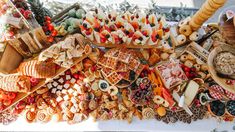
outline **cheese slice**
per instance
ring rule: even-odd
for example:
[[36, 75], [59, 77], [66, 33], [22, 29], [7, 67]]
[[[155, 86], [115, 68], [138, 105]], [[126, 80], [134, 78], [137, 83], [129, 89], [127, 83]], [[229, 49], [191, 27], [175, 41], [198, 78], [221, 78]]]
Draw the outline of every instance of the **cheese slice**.
[[191, 80], [188, 84], [186, 88], [185, 95], [185, 104], [188, 106], [191, 104], [195, 97], [199, 89], [199, 83], [198, 85], [195, 81]]

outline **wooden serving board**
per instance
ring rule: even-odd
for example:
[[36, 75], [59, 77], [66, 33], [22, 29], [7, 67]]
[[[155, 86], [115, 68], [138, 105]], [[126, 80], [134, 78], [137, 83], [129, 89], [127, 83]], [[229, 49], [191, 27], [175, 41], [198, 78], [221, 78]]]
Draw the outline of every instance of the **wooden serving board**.
[[[31, 88], [31, 91], [27, 93], [18, 93], [16, 97], [13, 101], [12, 104], [7, 107], [2, 111], [0, 113], [5, 111], [11, 107], [15, 105], [20, 101], [26, 98], [26, 97], [34, 92], [40, 88], [44, 86], [49, 82], [53, 80], [53, 79], [57, 77], [70, 68], [65, 68], [61, 67], [61, 68], [57, 70], [55, 76], [52, 78], [43, 79], [38, 83], [39, 84]], [[80, 62], [87, 57], [89, 56], [87, 55], [83, 55], [82, 57], [74, 59], [74, 65]]]
[[226, 80], [227, 80], [229, 79], [222, 78], [217, 76], [217, 73], [214, 67], [213, 62], [213, 61], [217, 54], [224, 51], [228, 51], [233, 53], [234, 55], [235, 53], [235, 48], [229, 45], [224, 44], [222, 45], [221, 45], [212, 50], [212, 52], [210, 52], [207, 63], [208, 65], [208, 69], [211, 75], [211, 76], [215, 81], [217, 83], [225, 89], [233, 93], [235, 93], [235, 85], [228, 85], [226, 84]]

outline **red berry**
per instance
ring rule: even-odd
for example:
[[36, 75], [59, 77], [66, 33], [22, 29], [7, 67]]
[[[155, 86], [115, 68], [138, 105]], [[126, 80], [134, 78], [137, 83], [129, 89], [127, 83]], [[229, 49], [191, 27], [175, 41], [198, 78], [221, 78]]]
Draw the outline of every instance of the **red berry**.
[[190, 68], [186, 66], [184, 68], [185, 73], [186, 72], [190, 72]]
[[20, 101], [16, 106], [17, 109], [24, 109], [26, 107], [26, 103], [24, 101]]
[[190, 73], [189, 72], [185, 72], [185, 74], [189, 79], [190, 77]]
[[97, 67], [96, 66], [92, 66], [91, 69], [92, 73], [93, 72], [97, 70]]
[[22, 15], [24, 14], [25, 10], [22, 8], [18, 8], [18, 9]]
[[194, 68], [193, 66], [190, 70], [191, 72], [195, 72], [196, 70], [195, 66]]
[[92, 33], [90, 31], [86, 31], [85, 33], [86, 35], [90, 35]]
[[70, 69], [69, 71], [68, 69], [65, 73], [66, 75], [70, 75], [71, 73]]
[[16, 95], [16, 93], [11, 92], [7, 94], [7, 98], [11, 100], [15, 99]]
[[9, 31], [8, 34], [9, 37], [13, 37], [15, 35], [14, 31]]
[[20, 18], [20, 14], [18, 12], [14, 12], [13, 15], [14, 17], [19, 18]]
[[23, 16], [27, 19], [31, 18], [32, 16], [32, 12], [29, 10], [25, 10]]
[[73, 74], [73, 76], [75, 79], [79, 79], [79, 74], [75, 73], [77, 74]]

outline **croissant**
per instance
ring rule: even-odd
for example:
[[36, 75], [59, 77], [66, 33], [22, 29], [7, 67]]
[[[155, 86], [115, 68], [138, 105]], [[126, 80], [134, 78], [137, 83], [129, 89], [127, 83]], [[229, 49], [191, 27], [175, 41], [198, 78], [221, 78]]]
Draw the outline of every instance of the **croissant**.
[[49, 78], [54, 76], [56, 71], [56, 65], [52, 62], [47, 62], [34, 60], [30, 60], [32, 61], [29, 61], [21, 63], [18, 69], [18, 72], [22, 75], [30, 76], [36, 78]]
[[29, 92], [31, 87], [30, 80], [30, 78], [26, 76], [16, 75], [7, 75], [9, 76], [4, 76], [4, 77], [0, 79], [0, 88], [6, 91], [15, 92]]

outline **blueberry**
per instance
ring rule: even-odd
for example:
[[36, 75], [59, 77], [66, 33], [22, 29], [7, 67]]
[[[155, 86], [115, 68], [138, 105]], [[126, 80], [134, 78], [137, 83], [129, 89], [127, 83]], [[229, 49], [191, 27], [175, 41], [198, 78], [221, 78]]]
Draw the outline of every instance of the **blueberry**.
[[107, 88], [107, 84], [105, 83], [101, 83], [101, 87], [102, 89], [106, 89]]
[[153, 23], [151, 23], [150, 26], [153, 27], [156, 25]]
[[138, 39], [141, 41], [144, 39], [141, 37]]

